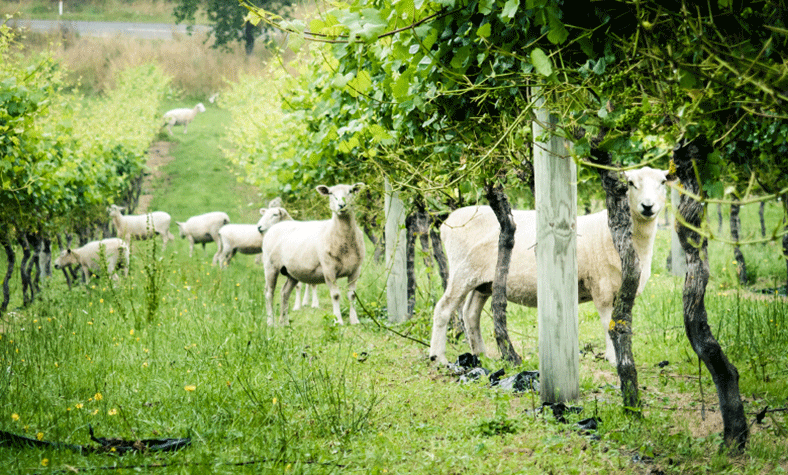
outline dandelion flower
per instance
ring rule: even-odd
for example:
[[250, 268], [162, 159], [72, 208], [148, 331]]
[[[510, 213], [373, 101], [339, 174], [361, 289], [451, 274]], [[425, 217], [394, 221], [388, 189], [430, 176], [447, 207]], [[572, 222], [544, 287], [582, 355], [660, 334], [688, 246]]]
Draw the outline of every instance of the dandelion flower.
[[111, 416], [117, 415], [118, 412], [116, 408], [113, 408], [108, 411], [108, 415]]
[[194, 385], [186, 385], [184, 388], [184, 390], [191, 392], [196, 390], [196, 386]]
[[74, 406], [78, 409], [81, 409], [85, 406], [81, 403], [78, 403]]
[[94, 396], [94, 399], [97, 401], [99, 401], [103, 399], [103, 398], [102, 394], [97, 392]]
[[277, 400], [276, 396], [274, 399], [273, 397], [272, 404], [275, 405], [276, 405], [278, 400]]
[[44, 436], [43, 432], [38, 432], [36, 435], [36, 439], [40, 441], [42, 441], [44, 437]]
[[129, 334], [133, 336], [135, 331], [133, 328], [131, 330], [130, 328]]
[[11, 416], [12, 420], [15, 421], [19, 421], [20, 417], [17, 413], [13, 413]]
[[41, 460], [41, 465], [45, 467], [48, 466], [49, 462], [49, 459], [45, 458]]

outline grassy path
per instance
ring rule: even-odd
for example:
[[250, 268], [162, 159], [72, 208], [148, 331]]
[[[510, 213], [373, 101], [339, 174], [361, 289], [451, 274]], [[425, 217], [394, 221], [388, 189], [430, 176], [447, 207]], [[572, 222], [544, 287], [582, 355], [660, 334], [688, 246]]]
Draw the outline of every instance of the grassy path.
[[[269, 200], [260, 196], [255, 188], [238, 180], [238, 174], [222, 153], [224, 131], [231, 118], [229, 112], [206, 102], [206, 112], [198, 115], [188, 128], [188, 133], [184, 135], [182, 127], [175, 127], [171, 137], [163, 127], [159, 138], [170, 143], [168, 154], [173, 160], [165, 160], [159, 168], [160, 176], [153, 179], [149, 191], [152, 195], [151, 209], [165, 210], [171, 214], [174, 221], [184, 221], [190, 216], [216, 210], [226, 211], [233, 222], [256, 222], [259, 216], [257, 209]], [[190, 107], [194, 105], [181, 102], [169, 102], [164, 105], [162, 112], [174, 107]]]

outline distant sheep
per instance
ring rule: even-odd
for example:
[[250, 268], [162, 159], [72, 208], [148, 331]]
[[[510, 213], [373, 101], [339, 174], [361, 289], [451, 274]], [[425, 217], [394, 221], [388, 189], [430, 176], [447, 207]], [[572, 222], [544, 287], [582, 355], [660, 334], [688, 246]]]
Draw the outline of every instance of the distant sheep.
[[273, 301], [278, 275], [282, 274], [288, 278], [281, 291], [280, 325], [288, 324], [288, 303], [290, 294], [298, 282], [309, 284], [325, 283], [329, 287], [335, 319], [338, 323], [343, 324], [340, 307], [340, 292], [336, 279], [348, 277], [349, 320], [351, 324], [359, 323], [354, 305], [356, 284], [360, 274], [365, 252], [365, 245], [362, 231], [357, 225], [352, 207], [354, 197], [364, 184], [357, 183], [353, 185], [318, 186], [316, 190], [322, 195], [328, 197], [332, 216], [330, 220], [316, 221], [284, 221], [276, 224], [267, 230], [263, 239], [263, 261], [266, 279], [266, 306], [269, 325], [273, 325]]
[[187, 238], [190, 245], [190, 251], [189, 256], [192, 257], [195, 243], [201, 243], [205, 251], [205, 244], [209, 242], [217, 242], [217, 250], [213, 258], [213, 263], [217, 263], [221, 250], [219, 236], [219, 229], [223, 226], [230, 223], [229, 217], [226, 213], [219, 211], [215, 211], [191, 217], [185, 222], [175, 222], [178, 226], [181, 238]]
[[162, 236], [163, 242], [163, 249], [166, 249], [167, 242], [174, 239], [173, 235], [169, 230], [171, 218], [168, 213], [161, 211], [157, 211], [142, 215], [122, 215], [123, 208], [113, 204], [108, 209], [108, 213], [116, 229], [118, 237], [129, 243], [131, 239], [146, 239], [158, 234]]
[[198, 113], [207, 111], [202, 103], [198, 103], [193, 109], [185, 108], [181, 108], [173, 109], [165, 113], [163, 117], [165, 123], [168, 127], [169, 134], [173, 136], [172, 127], [175, 125], [184, 125], [184, 134], [186, 134], [189, 123], [195, 118]]
[[253, 255], [262, 253], [263, 234], [273, 225], [281, 221], [292, 219], [286, 209], [279, 207], [272, 208], [260, 208], [261, 217], [257, 224], [229, 224], [222, 226], [219, 230], [220, 253], [217, 260], [220, 266], [226, 267], [237, 252]]
[[120, 265], [124, 268], [124, 275], [128, 275], [129, 261], [129, 247], [122, 239], [116, 238], [111, 238], [102, 240], [90, 242], [80, 248], [74, 249], [68, 248], [62, 251], [60, 255], [54, 260], [54, 268], [61, 269], [69, 265], [80, 265], [86, 282], [89, 280], [90, 274], [98, 274], [102, 263], [101, 257], [103, 251], [103, 256], [106, 261], [108, 275], [116, 277], [115, 272]]
[[[493, 211], [488, 206], [470, 206], [453, 211], [440, 227], [449, 266], [449, 277], [446, 290], [434, 310], [430, 358], [444, 364], [448, 362], [445, 353], [447, 326], [451, 315], [464, 302], [465, 326], [472, 353], [481, 354], [486, 352], [479, 325], [481, 311], [491, 292], [497, 259], [500, 227]], [[606, 357], [612, 364], [616, 363], [615, 351], [608, 330], [613, 308], [614, 297], [621, 285], [621, 261], [613, 243], [608, 224], [607, 211], [577, 217], [577, 252], [579, 303], [593, 301], [599, 314], [606, 338]], [[645, 167], [637, 170], [623, 172], [629, 183], [628, 197], [633, 225], [632, 242], [640, 261], [641, 273], [637, 295], [641, 293], [650, 277], [653, 245], [657, 228], [657, 217], [665, 204], [665, 188], [668, 172]], [[515, 243], [511, 258], [507, 280], [507, 300], [518, 304], [535, 307], [537, 303], [536, 238], [536, 211], [514, 211], [513, 215], [516, 225]]]

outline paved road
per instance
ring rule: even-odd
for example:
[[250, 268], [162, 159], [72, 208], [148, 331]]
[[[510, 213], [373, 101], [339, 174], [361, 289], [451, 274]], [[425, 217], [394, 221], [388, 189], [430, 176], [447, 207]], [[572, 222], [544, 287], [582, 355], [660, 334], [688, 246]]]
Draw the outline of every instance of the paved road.
[[[64, 29], [73, 31], [82, 36], [102, 37], [127, 36], [146, 39], [156, 39], [171, 40], [176, 34], [186, 34], [187, 25], [177, 25], [150, 23], [97, 22], [75, 21], [29, 20], [10, 20], [9, 25], [13, 27], [21, 28], [36, 32], [52, 32]], [[196, 32], [209, 30], [206, 26], [199, 25], [194, 27]]]

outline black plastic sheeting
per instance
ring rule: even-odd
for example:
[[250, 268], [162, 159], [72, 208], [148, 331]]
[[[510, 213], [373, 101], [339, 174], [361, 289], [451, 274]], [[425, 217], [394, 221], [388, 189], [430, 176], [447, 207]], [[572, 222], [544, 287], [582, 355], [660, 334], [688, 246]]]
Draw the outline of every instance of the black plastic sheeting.
[[[504, 379], [505, 369], [492, 372], [482, 367], [478, 356], [468, 353], [459, 355], [457, 363], [449, 363], [448, 368], [459, 377], [458, 381], [465, 383], [478, 380], [483, 376], [487, 376], [491, 387], [495, 387], [516, 392], [539, 391], [539, 371], [523, 371]], [[557, 421], [561, 423], [568, 423], [565, 414], [580, 414], [584, 408], [577, 406], [567, 406], [563, 403], [552, 403], [544, 402], [539, 410], [544, 413], [549, 410]], [[585, 434], [594, 436], [601, 422], [601, 418], [595, 416], [581, 420], [577, 424], [578, 429]]]
[[84, 454], [99, 453], [124, 454], [130, 452], [174, 451], [191, 445], [191, 438], [151, 439], [128, 440], [112, 438], [95, 437], [93, 428], [89, 426], [90, 439], [100, 445], [96, 446], [69, 444], [40, 440], [11, 433], [4, 431], [0, 431], [0, 447], [60, 449], [65, 449]]

